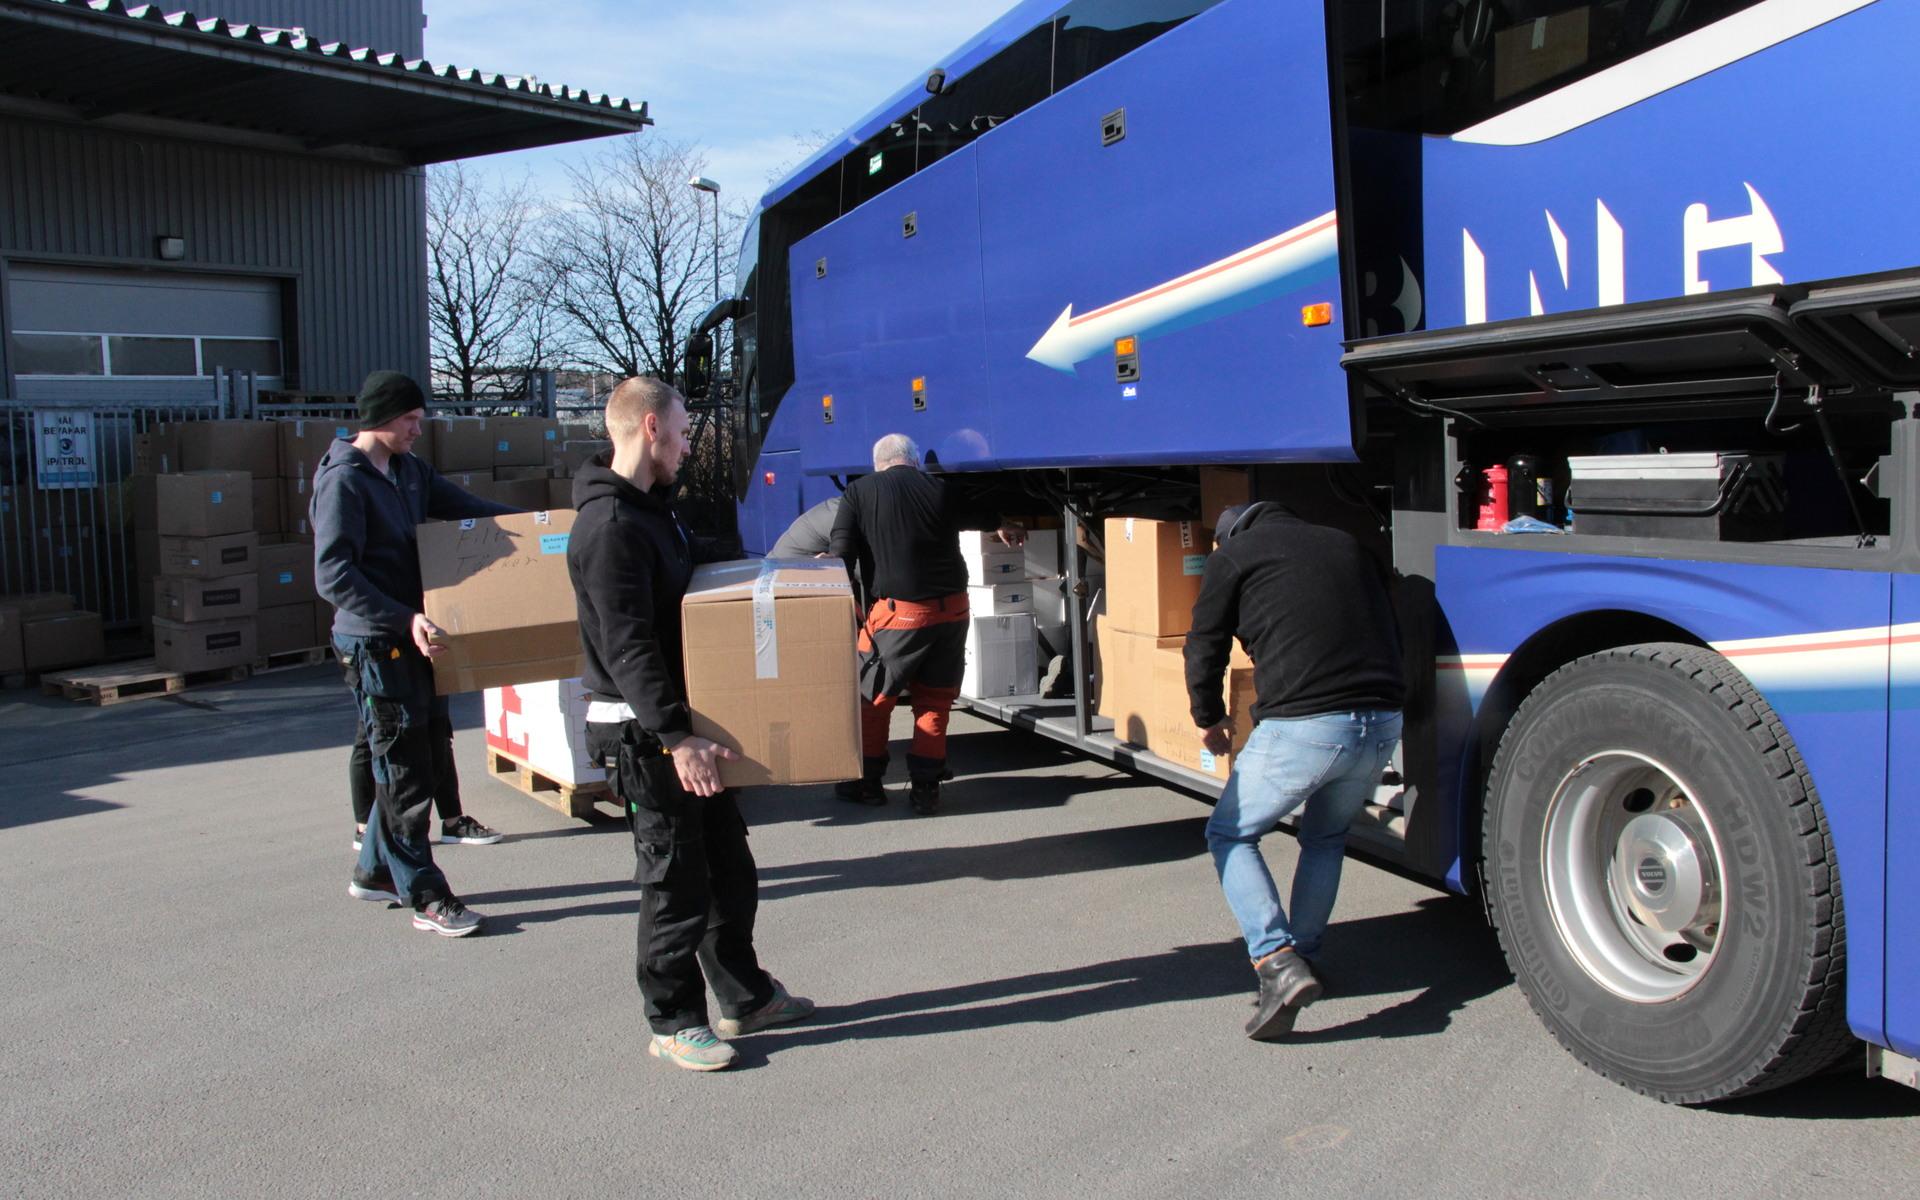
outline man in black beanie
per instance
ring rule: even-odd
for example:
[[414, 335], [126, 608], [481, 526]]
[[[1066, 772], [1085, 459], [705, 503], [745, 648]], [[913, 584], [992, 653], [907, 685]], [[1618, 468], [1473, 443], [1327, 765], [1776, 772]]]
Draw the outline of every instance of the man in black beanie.
[[517, 511], [467, 494], [410, 452], [425, 418], [426, 398], [417, 383], [398, 371], [377, 371], [369, 375], [358, 397], [360, 432], [351, 440], [336, 441], [320, 461], [309, 512], [315, 539], [316, 582], [321, 597], [334, 606], [333, 642], [347, 677], [373, 758], [375, 789], [373, 810], [348, 892], [355, 898], [404, 902], [413, 910], [414, 928], [459, 937], [478, 931], [481, 919], [462, 905], [433, 861], [426, 828], [436, 784], [436, 746], [451, 739], [446, 698], [436, 696], [430, 658], [444, 649], [434, 641], [440, 631], [425, 617], [414, 529], [425, 520], [493, 516]]

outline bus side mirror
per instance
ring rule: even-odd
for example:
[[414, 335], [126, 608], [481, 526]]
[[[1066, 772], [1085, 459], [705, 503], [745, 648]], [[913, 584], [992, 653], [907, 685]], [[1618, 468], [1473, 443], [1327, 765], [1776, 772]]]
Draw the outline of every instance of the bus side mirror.
[[709, 394], [714, 347], [712, 337], [706, 333], [690, 337], [686, 349], [682, 392], [688, 399], [703, 399]]

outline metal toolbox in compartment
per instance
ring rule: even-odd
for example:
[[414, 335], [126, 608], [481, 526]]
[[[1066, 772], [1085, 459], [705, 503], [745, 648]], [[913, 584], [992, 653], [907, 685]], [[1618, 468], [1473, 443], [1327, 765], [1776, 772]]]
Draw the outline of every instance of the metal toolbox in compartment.
[[1782, 455], [1710, 452], [1570, 457], [1567, 503], [1573, 517], [1573, 532], [1583, 534], [1719, 541], [1771, 540], [1784, 536], [1788, 501]]

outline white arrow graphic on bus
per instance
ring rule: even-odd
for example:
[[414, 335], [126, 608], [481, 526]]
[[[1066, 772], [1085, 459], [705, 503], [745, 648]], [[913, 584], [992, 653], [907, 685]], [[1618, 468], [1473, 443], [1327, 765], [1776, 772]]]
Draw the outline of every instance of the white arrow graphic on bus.
[[1070, 304], [1027, 354], [1027, 358], [1071, 375], [1077, 364], [1111, 347], [1116, 338], [1164, 333], [1197, 324], [1335, 275], [1337, 267], [1337, 216], [1330, 212], [1249, 248], [1170, 281], [1076, 317]]

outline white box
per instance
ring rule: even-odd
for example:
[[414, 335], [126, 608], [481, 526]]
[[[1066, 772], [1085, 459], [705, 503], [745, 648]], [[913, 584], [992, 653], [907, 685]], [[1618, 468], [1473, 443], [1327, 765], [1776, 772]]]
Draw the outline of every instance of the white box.
[[1028, 533], [1024, 547], [1007, 547], [991, 532], [965, 531], [960, 534], [962, 555], [967, 565], [969, 586], [985, 586], [1026, 579], [1042, 579], [1060, 574], [1059, 535], [1058, 530], [1035, 530]]
[[1022, 614], [1034, 613], [1033, 589], [1031, 583], [1023, 580], [986, 587], [971, 587], [967, 589], [970, 612], [975, 616]]
[[489, 749], [510, 756], [550, 779], [572, 785], [606, 781], [606, 771], [589, 763], [586, 746], [586, 712], [589, 698], [579, 678], [490, 688], [484, 691], [485, 738]]
[[1035, 580], [1058, 576], [1064, 573], [1060, 555], [1060, 531], [1051, 529], [1028, 531], [1023, 551], [1027, 578]]
[[983, 698], [1032, 695], [1040, 690], [1034, 618], [1029, 614], [995, 616], [976, 616], [971, 620], [966, 649], [966, 668], [961, 689], [962, 695]]

